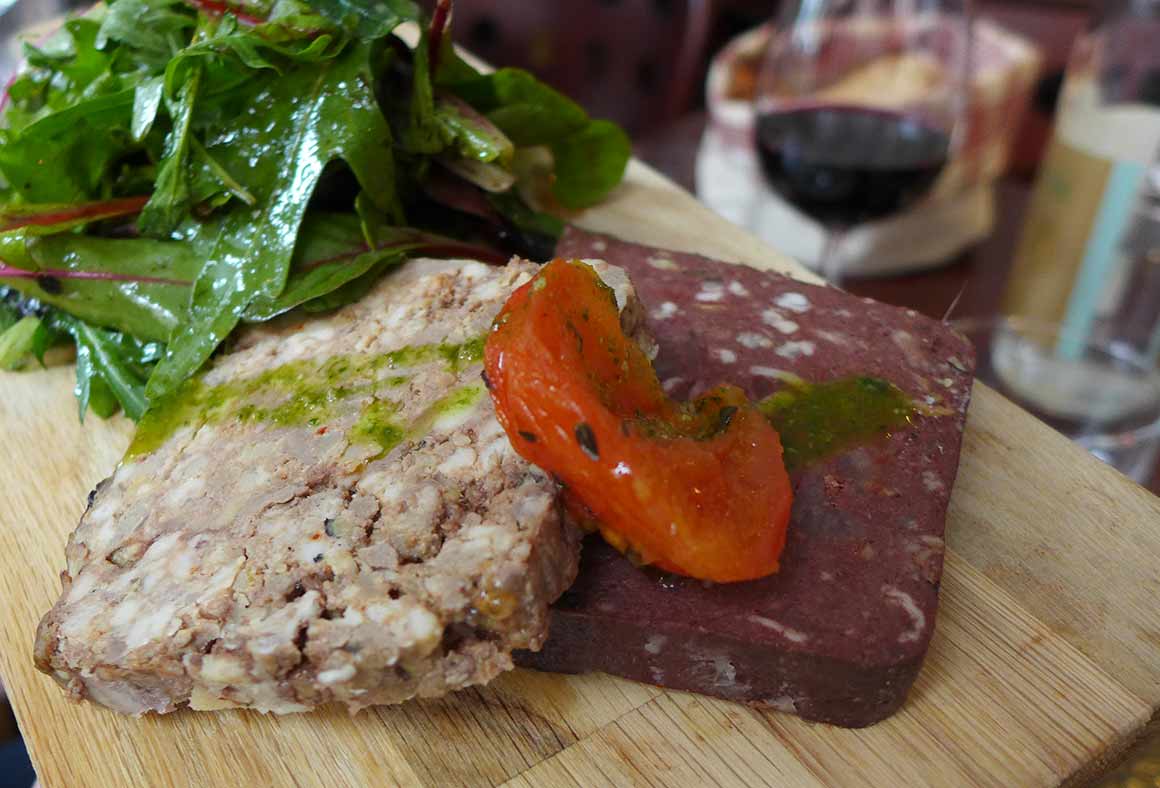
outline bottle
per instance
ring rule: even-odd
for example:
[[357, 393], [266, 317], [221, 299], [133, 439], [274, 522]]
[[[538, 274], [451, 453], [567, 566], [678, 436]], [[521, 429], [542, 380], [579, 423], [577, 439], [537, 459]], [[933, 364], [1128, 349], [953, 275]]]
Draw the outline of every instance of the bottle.
[[[1095, 333], [1118, 321], [1144, 258], [1132, 253], [1127, 242], [1132, 227], [1148, 221], [1141, 211], [1148, 200], [1149, 179], [1160, 148], [1160, 0], [1112, 0], [1091, 29], [1077, 40], [1068, 67], [1059, 103], [1053, 139], [1037, 180], [1004, 301], [1004, 312], [1059, 326], [1057, 355], [1076, 359]], [[1160, 293], [1152, 290], [1150, 309], [1160, 315]], [[1140, 340], [1133, 349], [1144, 352], [1148, 343]]]

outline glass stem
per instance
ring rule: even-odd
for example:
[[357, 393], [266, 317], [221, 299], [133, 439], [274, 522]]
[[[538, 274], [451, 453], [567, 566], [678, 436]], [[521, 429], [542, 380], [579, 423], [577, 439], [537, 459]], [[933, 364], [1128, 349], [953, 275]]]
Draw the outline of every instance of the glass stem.
[[838, 256], [846, 233], [845, 227], [831, 225], [824, 228], [824, 239], [817, 269], [821, 276], [829, 282], [833, 287], [840, 287], [842, 276], [842, 262]]

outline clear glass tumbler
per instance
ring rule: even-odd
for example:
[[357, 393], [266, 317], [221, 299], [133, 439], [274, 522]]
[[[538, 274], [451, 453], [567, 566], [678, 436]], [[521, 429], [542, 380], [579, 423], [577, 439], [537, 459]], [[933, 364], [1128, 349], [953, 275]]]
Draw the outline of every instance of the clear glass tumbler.
[[1143, 485], [1153, 479], [1160, 454], [1160, 374], [1154, 362], [1123, 339], [1113, 325], [1105, 323], [1079, 340], [1065, 337], [1066, 329], [1061, 325], [1008, 316], [994, 319], [967, 319], [954, 325], [974, 342], [978, 355], [977, 378], [1087, 449], [1094, 455]]

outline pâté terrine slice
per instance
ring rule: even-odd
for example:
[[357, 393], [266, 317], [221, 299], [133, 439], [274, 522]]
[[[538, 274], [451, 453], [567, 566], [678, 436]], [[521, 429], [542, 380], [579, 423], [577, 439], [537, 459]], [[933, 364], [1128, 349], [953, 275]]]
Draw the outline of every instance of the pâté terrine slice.
[[[553, 608], [552, 633], [542, 652], [519, 654], [520, 664], [557, 672], [601, 671], [641, 681], [762, 705], [842, 726], [865, 726], [898, 710], [917, 675], [934, 629], [943, 559], [946, 512], [955, 476], [972, 382], [973, 352], [969, 342], [948, 326], [914, 313], [744, 266], [634, 244], [569, 228], [556, 251], [563, 257], [601, 259], [628, 272], [648, 316], [647, 327], [660, 349], [654, 365], [668, 393], [681, 400], [722, 382], [740, 385], [756, 402], [781, 392], [794, 419], [778, 424], [796, 494], [780, 573], [754, 582], [714, 585], [637, 568], [597, 538], [586, 539], [579, 578]], [[897, 409], [899, 392], [909, 404]]]
[[512, 648], [538, 648], [546, 635], [548, 605], [571, 583], [576, 572], [579, 536], [562, 518], [554, 482], [515, 454], [498, 423], [480, 375], [483, 336], [510, 293], [533, 275], [536, 266], [522, 261], [498, 268], [465, 261], [413, 260], [382, 281], [368, 296], [330, 316], [303, 322], [293, 318], [245, 331], [234, 348], [143, 420], [125, 461], [91, 496], [88, 508], [68, 543], [61, 598], [41, 622], [35, 647], [35, 662], [72, 694], [130, 714], [239, 706], [289, 713], [336, 701], [354, 709], [445, 692], [488, 681], [511, 666]]

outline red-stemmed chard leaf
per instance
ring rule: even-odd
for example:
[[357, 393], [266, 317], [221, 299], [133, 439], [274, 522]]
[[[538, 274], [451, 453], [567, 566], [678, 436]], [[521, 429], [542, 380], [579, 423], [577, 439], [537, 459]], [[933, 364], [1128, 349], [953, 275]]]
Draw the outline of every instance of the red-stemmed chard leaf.
[[107, 271], [85, 271], [62, 269], [50, 269], [28, 270], [11, 266], [0, 260], [0, 278], [37, 280], [43, 282], [47, 280], [78, 280], [120, 282], [133, 282], [149, 284], [160, 284], [189, 287], [193, 281], [172, 278], [137, 275]]
[[373, 228], [371, 236], [377, 242], [372, 246], [363, 240], [363, 231], [357, 218], [349, 215], [316, 214], [307, 217], [302, 230], [302, 242], [295, 252], [295, 257], [286, 287], [277, 299], [269, 304], [252, 305], [245, 314], [245, 319], [254, 322], [266, 320], [299, 306], [309, 311], [323, 311], [343, 305], [369, 290], [385, 271], [409, 258], [420, 256], [469, 258], [495, 264], [505, 264], [507, 257], [493, 249], [444, 237], [412, 228], [378, 225]]
[[31, 237], [22, 231], [0, 235], [0, 284], [10, 285], [21, 293], [94, 325], [114, 329], [148, 341], [166, 341], [184, 316], [193, 282], [204, 259], [193, 246], [186, 242], [99, 237], [70, 233]]
[[38, 204], [8, 205], [0, 207], [0, 234], [22, 229], [31, 235], [39, 235], [55, 233], [80, 225], [104, 219], [133, 215], [139, 213], [150, 197], [146, 195], [76, 204]]

